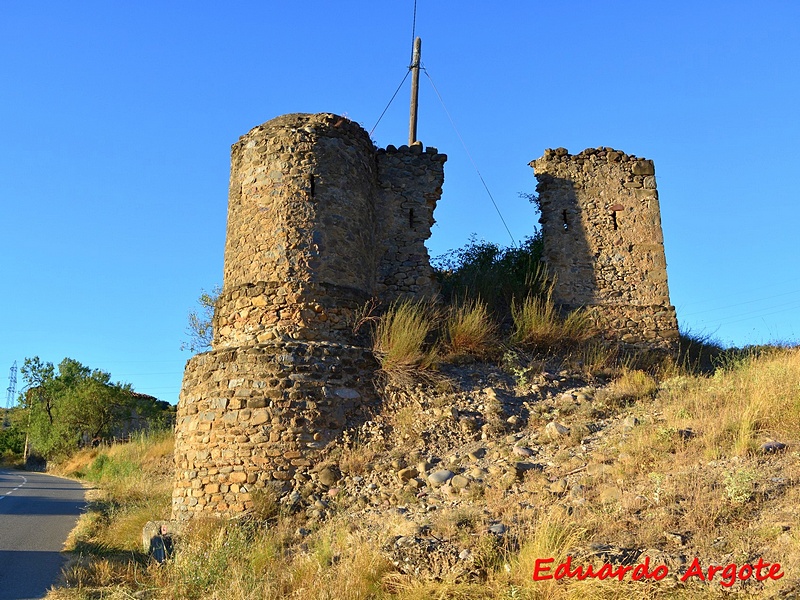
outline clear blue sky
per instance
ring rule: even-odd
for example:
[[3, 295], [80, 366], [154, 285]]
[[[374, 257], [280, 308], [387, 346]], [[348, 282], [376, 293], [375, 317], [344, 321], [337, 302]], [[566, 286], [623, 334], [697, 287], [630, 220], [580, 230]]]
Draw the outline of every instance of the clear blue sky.
[[[10, 365], [32, 355], [57, 363], [67, 355], [161, 399], [176, 402], [187, 353], [180, 351], [189, 312], [201, 290], [222, 281], [230, 145], [254, 126], [287, 112], [344, 113], [370, 131], [406, 72], [410, 57], [413, 0], [272, 2], [142, 1], [135, 2], [3, 0], [0, 4], [0, 386], [4, 403]], [[800, 156], [799, 3], [795, 1], [509, 2], [419, 0], [416, 31], [423, 39], [423, 62], [517, 240], [533, 233], [534, 209], [517, 194], [535, 189], [529, 162], [549, 147], [565, 146], [574, 154], [587, 147], [609, 146], [656, 161], [671, 294], [682, 327], [735, 344], [800, 340], [800, 265], [798, 248]], [[427, 78], [422, 76], [419, 139], [448, 153], [445, 186], [429, 248], [433, 256], [464, 244], [470, 234], [505, 245], [510, 241]], [[407, 137], [408, 81], [372, 137], [381, 146], [404, 143]]]

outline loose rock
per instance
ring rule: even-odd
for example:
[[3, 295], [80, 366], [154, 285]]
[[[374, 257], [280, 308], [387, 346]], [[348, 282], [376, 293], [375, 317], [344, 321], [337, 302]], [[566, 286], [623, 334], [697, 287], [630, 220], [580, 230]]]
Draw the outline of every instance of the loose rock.
[[454, 477], [454, 472], [447, 470], [443, 469], [431, 473], [428, 477], [428, 483], [434, 487], [439, 487], [441, 486]]

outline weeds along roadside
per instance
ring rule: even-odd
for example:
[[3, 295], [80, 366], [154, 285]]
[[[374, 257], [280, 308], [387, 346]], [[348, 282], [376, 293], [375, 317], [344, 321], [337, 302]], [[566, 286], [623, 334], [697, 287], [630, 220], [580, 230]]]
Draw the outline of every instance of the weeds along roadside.
[[87, 510], [79, 519], [65, 546], [72, 556], [64, 570], [63, 587], [50, 592], [47, 598], [76, 598], [91, 597], [90, 589], [110, 589], [139, 580], [151, 569], [149, 557], [142, 552], [141, 544], [142, 530], [147, 521], [169, 518], [174, 471], [173, 466], [174, 436], [170, 430], [134, 435], [131, 441], [81, 450], [53, 468], [54, 473], [83, 481], [87, 488]]

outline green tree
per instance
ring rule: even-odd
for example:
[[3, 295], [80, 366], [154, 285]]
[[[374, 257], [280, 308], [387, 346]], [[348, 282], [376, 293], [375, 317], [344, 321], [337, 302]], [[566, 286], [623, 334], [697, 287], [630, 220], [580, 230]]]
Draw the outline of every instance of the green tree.
[[21, 455], [23, 453], [25, 436], [24, 427], [24, 423], [19, 422], [22, 411], [18, 409], [12, 409], [9, 414], [9, 423], [8, 427], [0, 429], [0, 463], [5, 456]]
[[509, 316], [512, 303], [542, 293], [546, 288], [546, 274], [541, 262], [543, 247], [541, 231], [537, 230], [533, 236], [527, 238], [517, 246], [503, 247], [491, 242], [477, 240], [476, 236], [471, 236], [467, 244], [436, 258], [432, 262], [437, 277], [441, 285], [444, 298], [450, 302], [471, 299], [484, 301], [493, 312]]
[[70, 454], [83, 442], [110, 435], [116, 429], [120, 428], [135, 415], [146, 420], [153, 419], [162, 408], [154, 398], [133, 392], [129, 384], [112, 383], [110, 374], [101, 370], [93, 370], [72, 358], [64, 358], [56, 369], [51, 363], [43, 363], [38, 356], [25, 360], [21, 372], [28, 388], [22, 399], [23, 405], [29, 410], [28, 432], [31, 445], [38, 453], [48, 459]]

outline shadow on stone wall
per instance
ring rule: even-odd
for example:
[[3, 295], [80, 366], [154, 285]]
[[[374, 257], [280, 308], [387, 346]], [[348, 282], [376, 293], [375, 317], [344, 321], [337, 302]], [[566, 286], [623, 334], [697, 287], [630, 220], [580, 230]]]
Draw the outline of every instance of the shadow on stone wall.
[[579, 200], [575, 190], [575, 182], [569, 179], [555, 177], [548, 174], [541, 174], [536, 188], [540, 201], [541, 216], [539, 221], [542, 226], [544, 250], [543, 255], [550, 274], [554, 279], [553, 300], [567, 311], [599, 302], [595, 263], [595, 254], [590, 245]]

